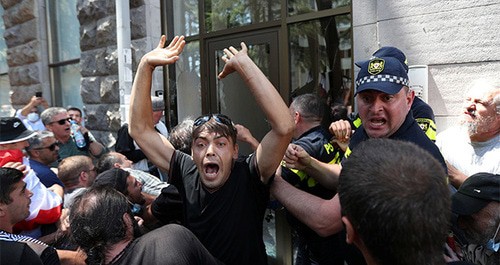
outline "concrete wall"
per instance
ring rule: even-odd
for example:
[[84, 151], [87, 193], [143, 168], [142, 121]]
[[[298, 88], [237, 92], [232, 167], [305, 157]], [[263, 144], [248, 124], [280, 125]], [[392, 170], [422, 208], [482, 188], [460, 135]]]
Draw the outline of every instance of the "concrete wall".
[[354, 57], [355, 61], [366, 59], [379, 47], [388, 45], [397, 47], [404, 51], [408, 58], [409, 65], [425, 64], [429, 66], [429, 104], [433, 107], [439, 132], [454, 124], [461, 109], [463, 96], [472, 80], [481, 77], [491, 77], [498, 78], [500, 71], [500, 3], [496, 0], [473, 0], [435, 1], [413, 0], [375, 0], [371, 1], [359, 0], [353, 0], [353, 21]]

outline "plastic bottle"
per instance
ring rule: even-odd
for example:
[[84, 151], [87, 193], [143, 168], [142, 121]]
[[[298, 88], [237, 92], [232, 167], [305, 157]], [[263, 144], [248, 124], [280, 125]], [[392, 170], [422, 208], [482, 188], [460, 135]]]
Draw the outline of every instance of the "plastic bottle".
[[80, 130], [79, 129], [79, 125], [73, 120], [70, 121], [71, 125], [71, 131], [76, 144], [78, 148], [82, 148], [86, 146], [86, 142], [84, 137]]

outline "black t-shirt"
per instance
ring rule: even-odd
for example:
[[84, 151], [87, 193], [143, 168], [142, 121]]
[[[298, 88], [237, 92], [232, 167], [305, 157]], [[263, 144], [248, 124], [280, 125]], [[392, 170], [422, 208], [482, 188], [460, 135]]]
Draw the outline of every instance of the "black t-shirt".
[[128, 130], [128, 124], [124, 124], [117, 132], [117, 137], [115, 147], [115, 151], [124, 155], [130, 160], [134, 163], [147, 158], [143, 152], [135, 147], [133, 138], [129, 135]]
[[[23, 243], [30, 247], [39, 257], [43, 264], [50, 265], [59, 265], [60, 261], [58, 255], [55, 248], [49, 246], [43, 242], [33, 238], [27, 236], [14, 234], [10, 233], [0, 230], [0, 241], [7, 242], [14, 242]], [[8, 245], [11, 247], [17, 248], [19, 247], [12, 245]], [[0, 248], [1, 251], [5, 251], [4, 250]], [[2, 259], [0, 261], [3, 265]]]
[[179, 151], [175, 151], [171, 163], [169, 175], [171, 184], [176, 186], [184, 201], [184, 209], [186, 226], [194, 233], [208, 250], [217, 258], [228, 265], [235, 264], [241, 265], [248, 264], [267, 264], [267, 257], [263, 240], [263, 220], [269, 197], [269, 188], [261, 182], [254, 155], [235, 161], [229, 178], [221, 188], [213, 193], [209, 193], [202, 185], [199, 173], [192, 157]]
[[170, 224], [159, 228], [140, 237], [134, 240], [130, 245], [126, 247], [125, 252], [119, 259], [112, 263], [114, 265], [157, 265], [184, 265], [196, 264], [211, 265], [219, 265], [222, 263], [216, 259], [207, 251], [196, 237], [188, 230], [180, 225]]
[[27, 245], [23, 243], [11, 241], [6, 241], [0, 240], [0, 264], [19, 265], [43, 265], [42, 261], [38, 255]]

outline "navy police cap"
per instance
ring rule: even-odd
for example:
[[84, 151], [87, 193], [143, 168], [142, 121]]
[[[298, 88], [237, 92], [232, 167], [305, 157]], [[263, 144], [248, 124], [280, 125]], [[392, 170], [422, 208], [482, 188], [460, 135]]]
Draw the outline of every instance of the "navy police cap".
[[356, 89], [356, 94], [366, 90], [377, 90], [387, 94], [395, 94], [399, 92], [403, 86], [409, 86], [409, 79], [405, 68], [399, 60], [393, 57], [375, 57], [370, 60], [359, 63], [358, 64], [361, 68], [356, 81], [357, 91]]

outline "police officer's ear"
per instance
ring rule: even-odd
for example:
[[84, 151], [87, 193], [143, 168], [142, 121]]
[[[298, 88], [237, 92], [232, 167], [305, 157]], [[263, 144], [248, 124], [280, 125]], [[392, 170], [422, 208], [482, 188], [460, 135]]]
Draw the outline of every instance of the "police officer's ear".
[[354, 228], [348, 217], [344, 216], [342, 216], [342, 221], [344, 224], [344, 225], [346, 232], [346, 242], [349, 244], [357, 244], [358, 237], [357, 233]]
[[413, 103], [415, 95], [415, 92], [411, 89], [408, 88], [408, 87], [404, 87], [402, 88], [407, 90], [406, 94], [406, 98], [408, 109], [407, 108], [408, 112], [411, 108], [411, 106]]

